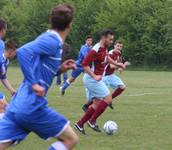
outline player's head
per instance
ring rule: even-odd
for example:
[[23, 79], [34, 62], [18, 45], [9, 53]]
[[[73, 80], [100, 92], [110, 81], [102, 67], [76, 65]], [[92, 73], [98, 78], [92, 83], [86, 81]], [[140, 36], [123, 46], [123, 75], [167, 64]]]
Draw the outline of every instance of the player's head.
[[85, 39], [85, 43], [88, 47], [92, 46], [93, 40], [91, 35], [87, 35]]
[[110, 29], [103, 29], [105, 30], [101, 31], [100, 36], [100, 40], [104, 41], [103, 42], [105, 47], [110, 47], [113, 43], [114, 36], [114, 32]]
[[123, 44], [122, 43], [120, 40], [116, 40], [114, 44], [114, 49], [120, 51], [122, 51]]
[[4, 19], [0, 18], [0, 38], [2, 38], [6, 35], [7, 25]]
[[51, 28], [58, 31], [67, 31], [69, 32], [72, 26], [72, 22], [74, 14], [74, 9], [71, 5], [67, 4], [60, 4], [56, 6], [52, 9], [50, 17]]
[[6, 58], [9, 58], [7, 59], [12, 58], [16, 55], [16, 47], [17, 47], [15, 42], [10, 40], [6, 42], [5, 45], [5, 54]]

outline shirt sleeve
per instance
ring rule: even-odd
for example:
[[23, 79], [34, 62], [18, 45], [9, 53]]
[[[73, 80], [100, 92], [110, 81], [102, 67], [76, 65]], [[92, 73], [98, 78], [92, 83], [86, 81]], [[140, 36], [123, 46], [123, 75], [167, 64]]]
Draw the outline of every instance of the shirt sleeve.
[[[31, 85], [38, 83], [38, 82], [35, 77], [34, 72], [34, 68], [31, 66], [33, 66], [32, 64], [32, 60], [34, 56], [29, 53], [25, 52], [22, 48], [21, 50], [17, 51], [17, 58], [21, 68], [23, 74], [25, 79], [30, 82]], [[36, 61], [38, 61], [39, 57], [36, 57]], [[36, 63], [35, 64], [36, 66]]]
[[[40, 69], [38, 67], [42, 57], [54, 57], [56, 54], [57, 50], [61, 50], [61, 43], [55, 39], [50, 36], [46, 36], [44, 37], [39, 37], [34, 41], [27, 45], [26, 44], [27, 49], [25, 49], [25, 46], [17, 51], [17, 55], [18, 61], [20, 65], [22, 71], [25, 78], [31, 85], [36, 84], [38, 83], [38, 79], [36, 79], [35, 72], [36, 69]], [[61, 59], [61, 55], [59, 55], [60, 60]]]
[[82, 67], [90, 66], [91, 63], [95, 61], [96, 57], [97, 54], [95, 50], [90, 50], [84, 59], [82, 63]]

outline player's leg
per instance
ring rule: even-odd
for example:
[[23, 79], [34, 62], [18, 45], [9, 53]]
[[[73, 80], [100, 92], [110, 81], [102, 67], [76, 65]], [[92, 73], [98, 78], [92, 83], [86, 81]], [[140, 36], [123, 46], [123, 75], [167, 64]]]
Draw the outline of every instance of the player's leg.
[[65, 83], [68, 78], [68, 76], [67, 72], [64, 72], [63, 75], [63, 83]]
[[[78, 123], [75, 123], [74, 127], [80, 132], [83, 134], [86, 134], [84, 129], [84, 125], [91, 117], [95, 111], [95, 110], [97, 107], [99, 103], [99, 100], [95, 99], [91, 100], [94, 102], [92, 103], [84, 114], [79, 121], [76, 122]], [[94, 129], [99, 131], [100, 132], [101, 131], [98, 126], [94, 123], [95, 127], [94, 125]]]
[[83, 69], [78, 67], [77, 69], [72, 71], [71, 75], [60, 88], [61, 94], [64, 95], [65, 94], [65, 90], [69, 87], [71, 83], [73, 83], [78, 76], [83, 72]]
[[29, 131], [25, 130], [26, 129], [21, 128], [19, 121], [20, 120], [16, 120], [16, 114], [12, 113], [7, 111], [4, 117], [0, 121], [0, 150], [5, 150], [12, 145], [18, 144], [21, 141], [29, 134]]
[[98, 103], [97, 107], [91, 117], [88, 122], [89, 126], [94, 129], [95, 127], [95, 123], [96, 121], [106, 109], [108, 106], [112, 101], [112, 99], [111, 94], [108, 95], [103, 98], [105, 99], [103, 99]]
[[[98, 118], [100, 113], [98, 112], [103, 109], [102, 108], [101, 104], [102, 102], [103, 101], [103, 104], [108, 106], [108, 103], [103, 100], [101, 99], [108, 96], [109, 94], [110, 96], [110, 92], [106, 85], [105, 85], [103, 81], [96, 81], [90, 77], [86, 74], [84, 76], [84, 80], [83, 80], [85, 85], [90, 92], [92, 96], [92, 97], [96, 97], [96, 100], [94, 100], [93, 104], [92, 104], [82, 117], [75, 125], [77, 128], [77, 126], [79, 127], [78, 129], [81, 133], [84, 129], [84, 124], [90, 119], [91, 119], [89, 124], [91, 127], [99, 132], [101, 131], [95, 127], [97, 126], [95, 124], [97, 118]], [[100, 107], [101, 107], [100, 110], [97, 108]], [[98, 113], [98, 117], [97, 115]]]
[[51, 108], [46, 107], [37, 111], [28, 118], [32, 121], [30, 121], [26, 120], [25, 124], [26, 124], [25, 128], [35, 133], [39, 136], [44, 139], [55, 138], [59, 140], [59, 142], [56, 142], [50, 146], [50, 150], [55, 150], [60, 147], [61, 149], [59, 150], [71, 150], [78, 141], [78, 140], [77, 136], [69, 125], [69, 121], [64, 117], [60, 114]]
[[86, 102], [82, 107], [82, 109], [85, 113], [89, 107], [93, 102], [93, 99], [92, 101], [93, 97], [91, 97], [91, 95], [88, 89], [86, 88], [85, 87], [86, 98]]
[[2, 119], [5, 113], [6, 107], [8, 104], [5, 99], [5, 95], [1, 92], [0, 93], [0, 119]]
[[54, 137], [58, 139], [58, 141], [54, 143], [50, 146], [49, 150], [69, 150], [73, 149], [73, 147], [77, 144], [79, 139], [78, 138], [78, 137], [71, 127], [69, 124], [64, 131], [57, 137]]
[[5, 150], [10, 147], [13, 143], [11, 142], [6, 142], [4, 143], [0, 143], [0, 150]]
[[110, 86], [114, 89], [115, 89], [112, 93], [112, 99], [113, 99], [121, 94], [126, 88], [125, 84], [123, 82], [119, 77], [115, 75], [111, 75], [109, 79], [110, 81]]
[[57, 78], [56, 83], [57, 85], [61, 85], [61, 75], [58, 75]]

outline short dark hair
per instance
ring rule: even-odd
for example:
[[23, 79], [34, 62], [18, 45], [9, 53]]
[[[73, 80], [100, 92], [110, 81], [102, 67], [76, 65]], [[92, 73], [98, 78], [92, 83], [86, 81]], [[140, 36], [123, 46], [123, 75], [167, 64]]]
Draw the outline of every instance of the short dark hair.
[[100, 34], [100, 38], [105, 37], [107, 37], [110, 33], [110, 35], [114, 35], [114, 32], [110, 29], [105, 29], [101, 31]]
[[92, 40], [92, 36], [91, 35], [87, 35], [85, 38], [85, 42], [86, 40], [91, 38]]
[[120, 40], [116, 40], [114, 44], [115, 44], [115, 45], [119, 43], [119, 44], [123, 44], [122, 43]]
[[69, 28], [70, 23], [72, 22], [74, 14], [74, 7], [68, 4], [60, 4], [56, 6], [52, 9], [50, 19], [51, 26], [53, 29], [57, 29], [61, 31], [64, 31], [68, 26]]
[[16, 43], [12, 40], [7, 40], [9, 41], [5, 42], [5, 51], [15, 51], [17, 47]]
[[7, 25], [4, 19], [2, 18], [0, 18], [0, 31], [7, 28]]

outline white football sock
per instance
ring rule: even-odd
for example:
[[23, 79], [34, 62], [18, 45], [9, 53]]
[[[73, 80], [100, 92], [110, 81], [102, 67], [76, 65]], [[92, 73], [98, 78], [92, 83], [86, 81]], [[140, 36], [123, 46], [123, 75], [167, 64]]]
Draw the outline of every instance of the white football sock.
[[58, 141], [58, 142], [53, 143], [52, 146], [55, 150], [68, 150], [66, 146], [65, 146], [63, 142]]

